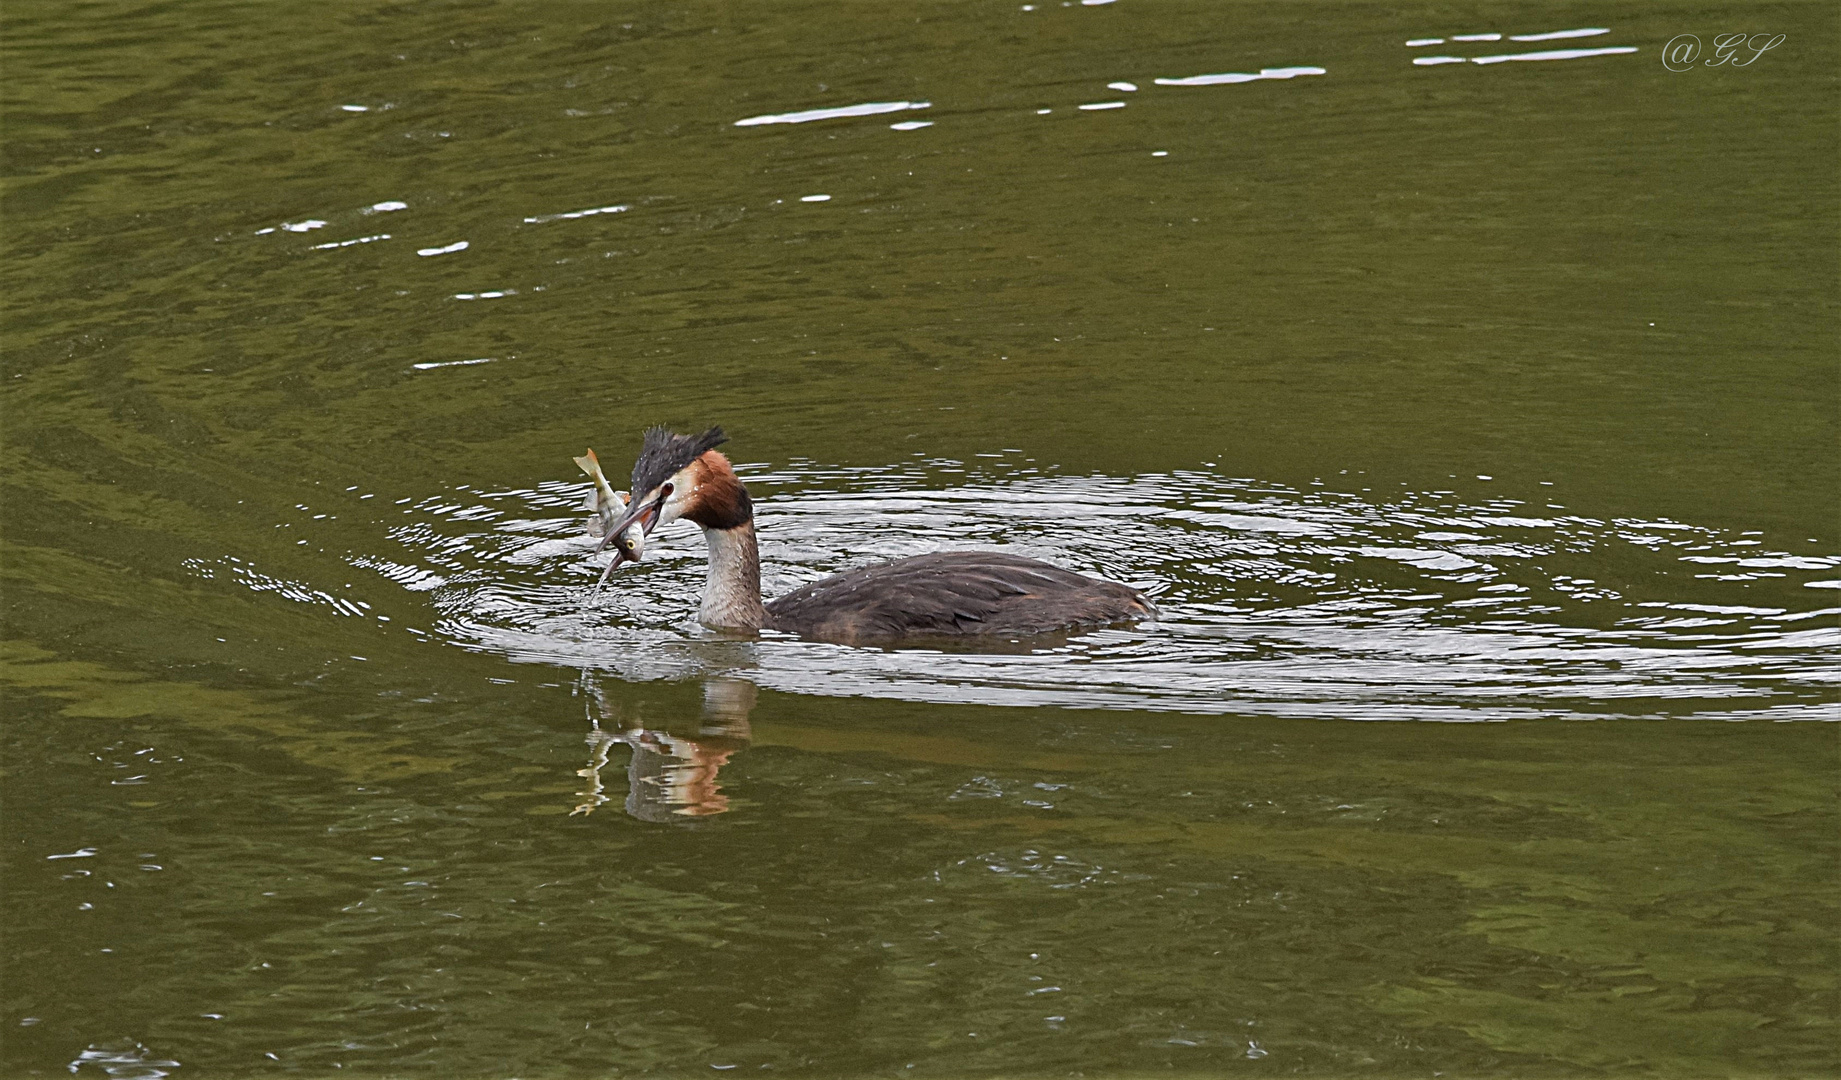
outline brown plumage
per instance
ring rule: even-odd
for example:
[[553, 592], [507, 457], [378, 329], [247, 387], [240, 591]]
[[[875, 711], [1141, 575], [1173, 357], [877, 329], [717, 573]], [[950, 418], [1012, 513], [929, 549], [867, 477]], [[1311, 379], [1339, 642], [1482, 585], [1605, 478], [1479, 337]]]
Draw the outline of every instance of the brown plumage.
[[1086, 577], [1038, 560], [996, 552], [945, 552], [907, 558], [848, 571], [802, 587], [766, 605], [769, 627], [820, 640], [854, 643], [913, 637], [996, 635], [1036, 635], [1078, 627], [1111, 624], [1154, 617], [1155, 610], [1141, 593], [1122, 584]]
[[949, 552], [918, 556], [856, 569], [809, 584], [767, 605], [760, 600], [758, 551], [750, 497], [725, 456], [711, 448], [725, 440], [719, 427], [693, 437], [651, 428], [633, 475], [634, 498], [615, 532], [636, 523], [647, 533], [663, 522], [685, 517], [701, 525], [710, 550], [709, 574], [698, 619], [711, 628], [746, 631], [768, 628], [837, 643], [885, 643], [906, 638], [1022, 636], [1153, 618], [1156, 609], [1142, 593], [1121, 584], [1087, 577], [1041, 561], [997, 552]]

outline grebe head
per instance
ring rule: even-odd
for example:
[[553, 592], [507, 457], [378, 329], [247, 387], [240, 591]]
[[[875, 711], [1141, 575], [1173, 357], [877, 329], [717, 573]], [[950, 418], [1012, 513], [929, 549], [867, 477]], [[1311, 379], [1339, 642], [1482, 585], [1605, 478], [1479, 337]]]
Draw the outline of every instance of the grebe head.
[[640, 526], [631, 532], [637, 551], [624, 553], [628, 561], [636, 561], [643, 548], [643, 537], [659, 525], [681, 518], [692, 520], [707, 529], [731, 529], [752, 521], [751, 501], [746, 490], [735, 475], [727, 458], [712, 448], [727, 440], [720, 427], [713, 427], [699, 435], [677, 435], [660, 426], [648, 429], [632, 474], [632, 490], [635, 494], [624, 515], [609, 530], [608, 537], [626, 537], [630, 525]]

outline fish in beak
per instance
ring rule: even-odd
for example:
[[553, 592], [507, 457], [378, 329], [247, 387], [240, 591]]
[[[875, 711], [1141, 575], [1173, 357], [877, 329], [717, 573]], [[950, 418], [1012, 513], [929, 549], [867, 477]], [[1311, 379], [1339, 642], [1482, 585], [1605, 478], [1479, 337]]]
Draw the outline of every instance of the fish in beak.
[[[611, 496], [617, 495], [605, 481], [592, 450], [576, 463], [597, 482], [597, 529], [590, 530], [600, 537], [597, 553], [613, 545], [617, 552], [607, 572], [626, 561], [638, 561], [647, 535], [657, 526], [691, 513], [698, 505], [699, 457], [727, 439], [718, 426], [695, 436], [676, 435], [661, 426], [648, 429], [632, 473], [631, 490], [639, 494], [629, 502], [621, 502], [621, 511], [613, 511]], [[606, 487], [607, 498], [599, 494]]]
[[643, 500], [635, 500], [625, 507], [626, 512], [607, 528], [598, 547], [597, 552], [616, 542], [616, 538], [640, 537], [649, 534], [659, 521], [662, 507], [673, 490], [673, 485], [667, 483], [651, 493]]
[[612, 544], [617, 552], [597, 583], [597, 589], [603, 585], [614, 568], [625, 562], [639, 562], [643, 554], [644, 534], [650, 526], [634, 527], [636, 522], [626, 492], [615, 491], [604, 475], [594, 451], [590, 448], [585, 455], [574, 459], [577, 464], [592, 480], [593, 488], [584, 507], [594, 511], [595, 517], [588, 522], [587, 532], [601, 540], [595, 550], [597, 554]]

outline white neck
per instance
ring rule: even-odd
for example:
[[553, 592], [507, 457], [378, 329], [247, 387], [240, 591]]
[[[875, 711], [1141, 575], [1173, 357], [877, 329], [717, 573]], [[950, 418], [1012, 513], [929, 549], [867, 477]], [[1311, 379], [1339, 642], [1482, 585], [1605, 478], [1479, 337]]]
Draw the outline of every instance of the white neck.
[[730, 529], [703, 528], [709, 552], [708, 577], [699, 612], [699, 622], [714, 629], [755, 631], [764, 626], [767, 618], [760, 594], [758, 548], [752, 520]]

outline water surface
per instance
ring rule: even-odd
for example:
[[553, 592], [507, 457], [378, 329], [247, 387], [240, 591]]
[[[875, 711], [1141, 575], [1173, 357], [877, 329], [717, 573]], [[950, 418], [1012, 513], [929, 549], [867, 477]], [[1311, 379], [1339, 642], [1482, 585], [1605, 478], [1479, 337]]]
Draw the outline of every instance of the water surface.
[[[4, 154], [5, 977], [0, 1056], [9, 1075], [1134, 1074], [1821, 1075], [1837, 1073], [1837, 678], [1837, 25], [1822, 6], [1292, 6], [1052, 2], [920, 6], [479, 4], [267, 9], [216, 3], [9, 6]], [[884, 650], [712, 635], [694, 625], [702, 540], [680, 526], [600, 589], [571, 456], [593, 445], [618, 476], [648, 424], [722, 425], [758, 508], [768, 593], [880, 559], [946, 548], [1003, 548], [1133, 584], [1156, 596], [1157, 621], [982, 650]], [[1745, 65], [1664, 66], [1671, 38], [1784, 34]]]

